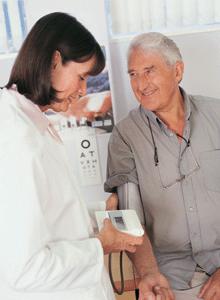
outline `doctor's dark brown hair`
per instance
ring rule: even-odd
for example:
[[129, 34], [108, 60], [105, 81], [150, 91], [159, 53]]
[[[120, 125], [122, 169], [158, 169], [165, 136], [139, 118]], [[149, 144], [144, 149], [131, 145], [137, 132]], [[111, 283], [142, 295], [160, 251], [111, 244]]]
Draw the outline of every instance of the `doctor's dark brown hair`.
[[15, 61], [8, 83], [5, 87], [8, 89], [14, 84], [16, 84], [19, 93], [25, 96], [36, 104], [43, 106], [50, 105], [50, 100], [57, 101], [56, 95], [57, 91], [51, 86], [51, 68], [53, 56], [56, 50], [60, 51], [63, 65], [64, 65], [71, 61], [80, 63], [88, 61], [94, 54], [96, 58], [96, 62], [89, 75], [94, 76], [100, 73], [103, 69], [105, 65], [105, 59], [100, 46], [90, 32], [79, 22], [72, 16], [68, 14], [59, 12], [55, 12], [47, 15], [37, 21], [31, 30], [23, 43]]

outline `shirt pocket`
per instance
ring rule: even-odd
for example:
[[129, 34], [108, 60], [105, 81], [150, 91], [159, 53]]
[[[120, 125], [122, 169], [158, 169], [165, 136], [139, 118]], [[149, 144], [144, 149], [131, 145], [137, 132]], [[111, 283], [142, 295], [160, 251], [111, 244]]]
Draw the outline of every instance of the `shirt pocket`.
[[200, 165], [201, 168], [204, 185], [206, 189], [212, 191], [216, 192], [220, 192], [220, 150], [212, 150], [214, 151], [201, 152], [199, 153]]

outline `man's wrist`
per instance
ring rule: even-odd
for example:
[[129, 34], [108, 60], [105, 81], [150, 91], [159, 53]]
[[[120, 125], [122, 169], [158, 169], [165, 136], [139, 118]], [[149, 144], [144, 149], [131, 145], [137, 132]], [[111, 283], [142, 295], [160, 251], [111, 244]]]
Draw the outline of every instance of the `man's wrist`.
[[151, 277], [155, 277], [159, 275], [157, 274], [160, 274], [159, 268], [156, 266], [151, 268], [145, 269], [147, 268], [141, 268], [138, 273], [139, 273], [139, 274], [141, 278], [141, 280], [146, 280], [144, 279]]

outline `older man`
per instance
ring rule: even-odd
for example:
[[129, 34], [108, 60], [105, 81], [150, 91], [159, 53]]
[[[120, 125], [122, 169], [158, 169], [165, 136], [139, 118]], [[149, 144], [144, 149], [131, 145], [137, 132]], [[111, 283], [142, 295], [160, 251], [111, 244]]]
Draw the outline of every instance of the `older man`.
[[215, 300], [220, 299], [220, 152], [220, 100], [199, 96], [188, 95], [179, 85], [183, 75], [184, 67], [179, 49], [171, 39], [159, 33], [146, 33], [138, 36], [131, 42], [128, 53], [128, 72], [130, 76], [131, 86], [140, 106], [130, 112], [128, 116], [117, 124], [112, 133], [109, 144], [108, 169], [107, 180], [105, 184], [105, 190], [109, 192], [126, 182], [131, 182], [139, 186], [145, 220], [145, 226], [146, 230], [145, 241], [135, 254], [130, 256], [141, 276], [140, 293], [140, 299], [172, 299], [183, 300], [203, 298], [205, 300]]

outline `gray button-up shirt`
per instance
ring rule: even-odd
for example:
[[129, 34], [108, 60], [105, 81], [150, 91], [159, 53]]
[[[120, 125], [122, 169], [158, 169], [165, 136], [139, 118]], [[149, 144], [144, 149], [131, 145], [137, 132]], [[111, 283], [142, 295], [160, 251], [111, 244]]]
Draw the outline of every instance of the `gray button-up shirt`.
[[[171, 288], [180, 289], [189, 289], [188, 283], [194, 272], [197, 263], [210, 275], [220, 267], [220, 100], [212, 98], [188, 95], [181, 89], [185, 102], [186, 121], [183, 135], [184, 139], [180, 144], [176, 136], [153, 112], [145, 110], [142, 106], [131, 111], [128, 116], [117, 124], [112, 133], [109, 143], [109, 148], [107, 174], [107, 180], [105, 184], [105, 191], [113, 191], [115, 187], [119, 186], [127, 182], [132, 182], [139, 185], [145, 217], [145, 224], [147, 232], [152, 243], [154, 252], [159, 268], [169, 281]], [[151, 126], [153, 135], [158, 152], [159, 164], [155, 167], [154, 156], [154, 145], [149, 126], [149, 121]], [[161, 186], [168, 187], [183, 175], [191, 175], [174, 185], [165, 189]], [[190, 146], [186, 148], [186, 141], [190, 140]]]

